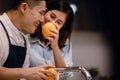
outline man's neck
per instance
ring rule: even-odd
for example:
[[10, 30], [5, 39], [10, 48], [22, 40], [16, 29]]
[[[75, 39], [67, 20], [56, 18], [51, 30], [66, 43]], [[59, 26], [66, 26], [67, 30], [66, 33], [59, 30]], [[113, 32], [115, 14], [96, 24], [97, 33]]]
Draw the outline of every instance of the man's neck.
[[14, 25], [18, 30], [21, 30], [20, 23], [19, 25], [20, 21], [20, 18], [18, 18], [18, 14], [19, 15], [17, 11], [16, 11], [10, 10], [12, 11], [7, 12], [7, 14], [9, 18]]

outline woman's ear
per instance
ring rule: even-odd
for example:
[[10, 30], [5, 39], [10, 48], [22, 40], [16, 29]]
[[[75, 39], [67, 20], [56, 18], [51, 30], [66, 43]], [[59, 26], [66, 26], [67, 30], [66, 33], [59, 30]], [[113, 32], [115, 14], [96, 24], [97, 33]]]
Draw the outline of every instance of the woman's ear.
[[25, 2], [23, 3], [21, 3], [18, 9], [19, 9], [19, 11], [23, 14], [26, 12], [29, 7], [29, 5]]

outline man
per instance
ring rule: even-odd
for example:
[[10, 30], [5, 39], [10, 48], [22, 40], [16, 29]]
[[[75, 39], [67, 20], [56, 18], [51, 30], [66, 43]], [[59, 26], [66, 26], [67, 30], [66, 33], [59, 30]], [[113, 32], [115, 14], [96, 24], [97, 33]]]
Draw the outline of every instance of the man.
[[54, 75], [47, 70], [49, 68], [54, 66], [48, 65], [47, 65], [36, 67], [28, 68], [29, 66], [29, 43], [27, 39], [23, 33], [22, 34], [21, 30], [24, 30], [29, 33], [33, 33], [38, 26], [44, 19], [43, 19], [46, 8], [46, 2], [43, 0], [11, 0], [12, 4], [7, 11], [0, 16], [0, 80], [16, 80], [20, 79], [33, 80], [48, 80], [48, 77], [45, 75], [48, 73], [54, 77]]

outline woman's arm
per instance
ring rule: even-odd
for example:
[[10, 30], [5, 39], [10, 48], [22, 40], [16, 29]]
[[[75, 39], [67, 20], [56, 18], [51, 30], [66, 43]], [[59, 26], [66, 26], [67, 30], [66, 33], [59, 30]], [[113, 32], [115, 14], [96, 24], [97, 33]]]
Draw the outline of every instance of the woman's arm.
[[60, 48], [59, 49], [58, 44], [56, 47], [52, 48], [53, 50], [53, 52], [55, 64], [56, 67], [66, 67], [66, 64], [62, 56], [62, 54]]
[[[57, 35], [50, 33], [55, 36], [51, 37], [49, 37], [48, 40], [50, 41], [52, 50], [53, 50], [54, 60], [56, 68], [57, 67], [62, 67], [71, 66], [72, 64], [72, 47], [71, 43], [69, 47], [69, 40], [66, 41], [65, 45], [62, 49], [61, 51], [58, 45], [58, 42], [59, 34], [60, 33], [56, 32]], [[54, 31], [54, 33], [55, 33], [55, 32]], [[62, 55], [63, 55], [63, 56], [62, 57]]]
[[66, 67], [66, 65], [64, 59], [63, 59], [61, 51], [58, 45], [59, 33], [59, 31], [55, 30], [51, 30], [50, 34], [54, 36], [46, 38], [50, 41], [52, 50], [53, 50], [54, 61], [55, 63], [55, 67]]
[[[54, 55], [55, 63], [57, 63], [58, 67], [61, 66], [61, 67], [65, 67], [72, 66], [73, 65], [72, 56], [72, 46], [71, 42], [69, 46], [69, 40], [67, 40], [64, 47], [63, 46], [62, 50], [58, 49], [57, 51], [57, 47], [55, 50], [53, 50]], [[63, 66], [61, 65], [62, 61], [64, 62], [65, 66]], [[61, 60], [61, 58], [62, 58], [62, 59]]]
[[[69, 40], [67, 40], [64, 47], [62, 48], [61, 52], [62, 58], [67, 68], [68, 67], [69, 67], [73, 65], [72, 56], [72, 46], [71, 42], [69, 46]], [[73, 76], [73, 73], [71, 72], [64, 72], [63, 75], [64, 73], [64, 78], [68, 78], [68, 80], [69, 80], [69, 78]], [[59, 55], [55, 54], [57, 55], [53, 57], [55, 57], [54, 60], [56, 57], [56, 62], [54, 62], [59, 64], [57, 65], [61, 65], [61, 63], [59, 62], [57, 62], [57, 60], [60, 61], [60, 59]], [[57, 52], [56, 51], [56, 53], [57, 53]]]

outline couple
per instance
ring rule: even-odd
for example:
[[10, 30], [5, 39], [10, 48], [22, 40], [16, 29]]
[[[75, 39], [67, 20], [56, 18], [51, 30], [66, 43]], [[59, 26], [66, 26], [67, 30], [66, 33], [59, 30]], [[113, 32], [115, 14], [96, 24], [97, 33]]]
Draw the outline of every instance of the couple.
[[[51, 5], [46, 5], [46, 1], [42, 0], [13, 0], [13, 5], [4, 13], [0, 16], [0, 64], [0, 80], [15, 80], [19, 79], [24, 78], [27, 80], [48, 80], [48, 78], [46, 75], [48, 72], [51, 76], [55, 77], [56, 76], [46, 69], [53, 67], [55, 67], [52, 65], [44, 65], [42, 64], [43, 62], [41, 60], [39, 61], [37, 59], [38, 55], [37, 50], [42, 50], [42, 47], [45, 52], [44, 55], [42, 51], [40, 51], [40, 57], [44, 60], [46, 64], [53, 64], [57, 67], [61, 67], [72, 66], [71, 51], [70, 41], [69, 41], [72, 29], [71, 26], [73, 17], [73, 13], [69, 5], [65, 4], [64, 6], [68, 6], [63, 8], [64, 7], [57, 8], [58, 4], [55, 4], [58, 2], [59, 4], [59, 0], [51, 3], [47, 3]], [[52, 36], [54, 37], [49, 37], [46, 39], [42, 36], [41, 29], [41, 25], [40, 27], [41, 21], [43, 25], [47, 22], [52, 22], [58, 27], [58, 31], [51, 31]], [[29, 43], [29, 39], [28, 41], [27, 37], [20, 31], [23, 30], [31, 34], [30, 37], [31, 45]], [[46, 6], [48, 11], [46, 13]], [[35, 66], [33, 67], [27, 68], [30, 66]], [[40, 46], [35, 48], [34, 46]], [[48, 57], [52, 55], [52, 58]], [[61, 0], [60, 0], [60, 4], [62, 3]], [[41, 64], [43, 65], [42, 66], [38, 66]], [[40, 61], [41, 63], [36, 63]], [[30, 45], [31, 46], [31, 50], [30, 47]]]

